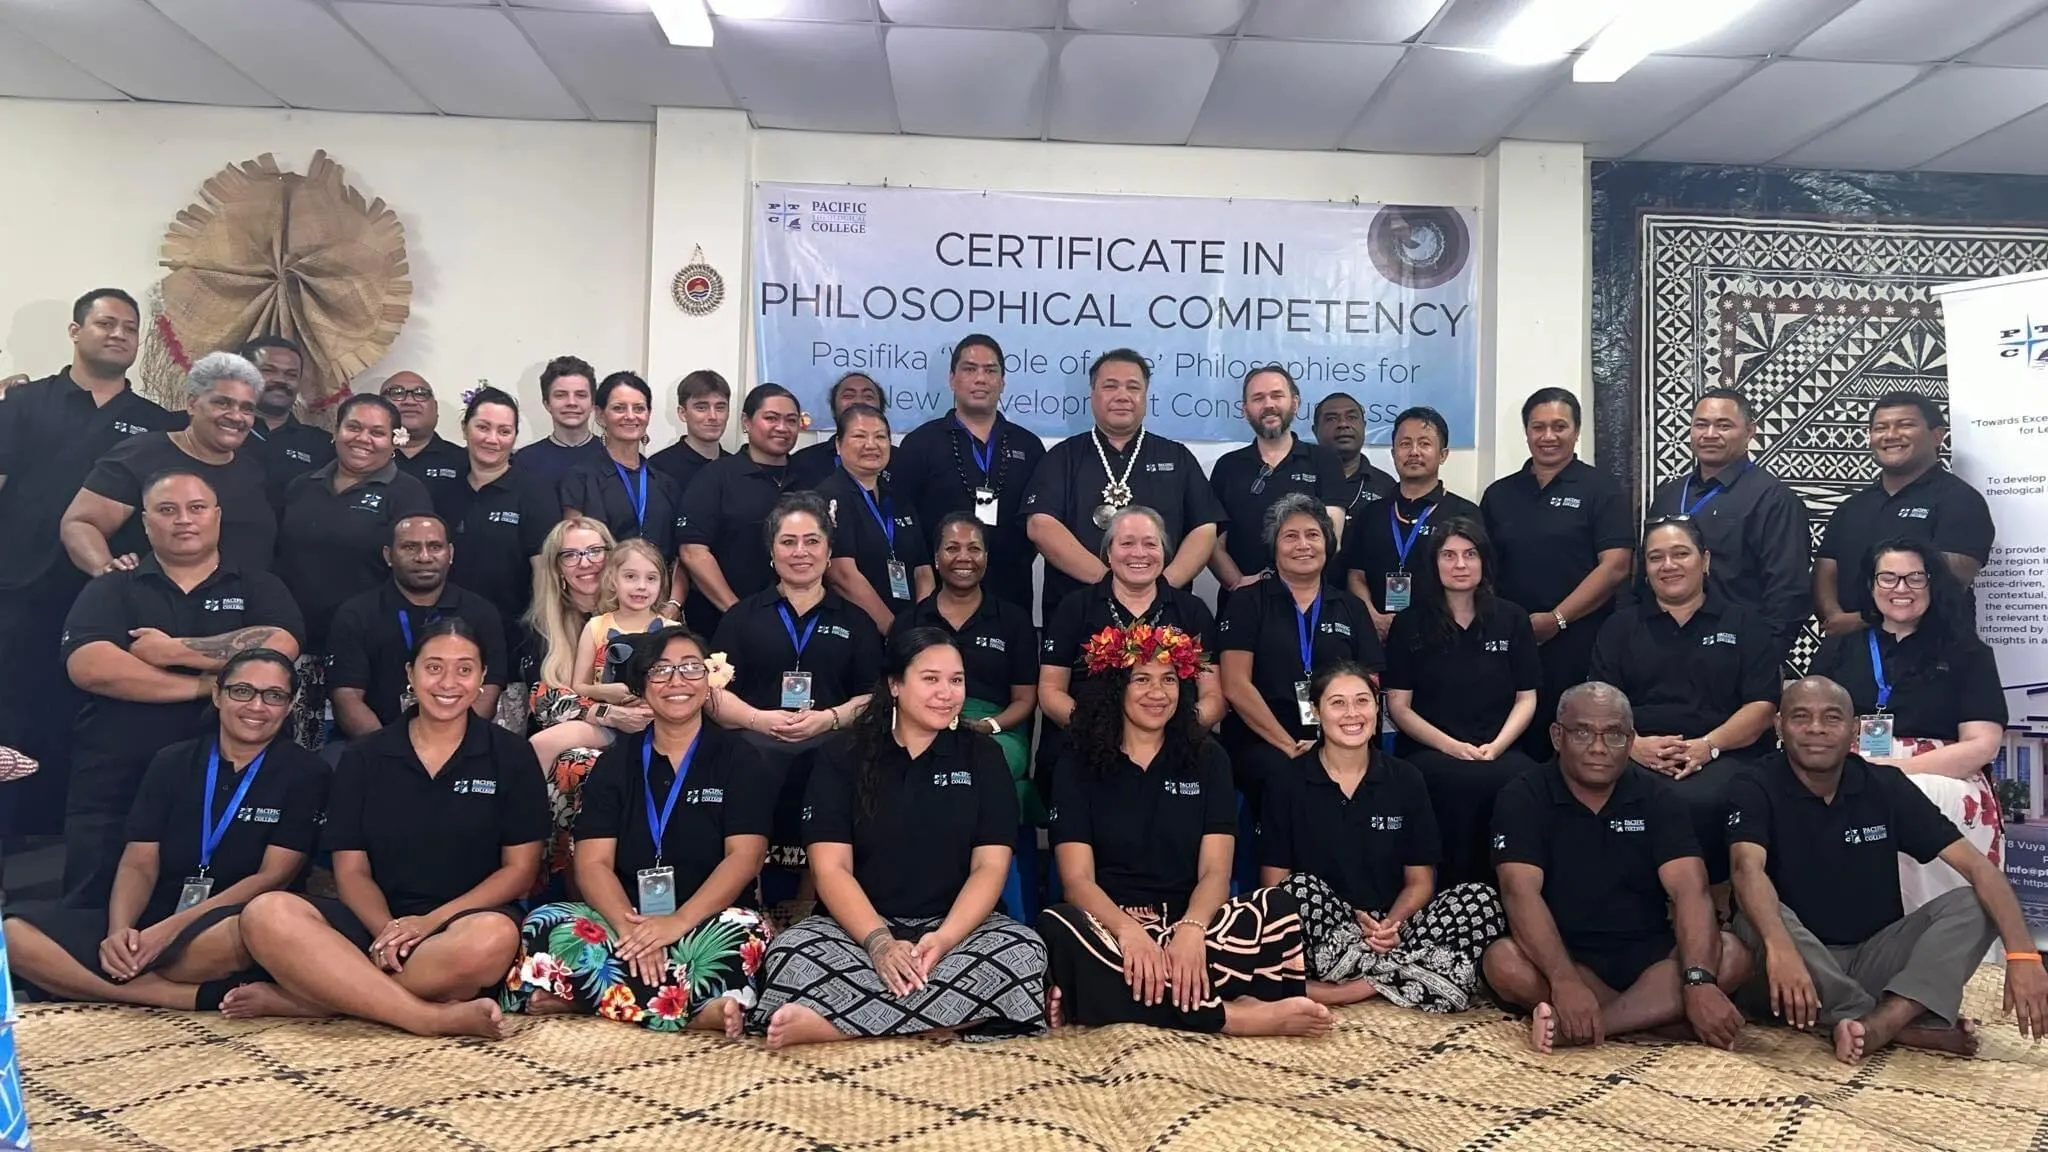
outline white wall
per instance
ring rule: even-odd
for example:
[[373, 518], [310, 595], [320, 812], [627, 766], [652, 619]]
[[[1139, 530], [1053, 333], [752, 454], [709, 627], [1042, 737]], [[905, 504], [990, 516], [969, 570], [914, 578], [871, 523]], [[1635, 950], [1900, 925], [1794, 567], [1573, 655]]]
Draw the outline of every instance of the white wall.
[[460, 394], [482, 378], [517, 391], [532, 423], [547, 428], [538, 401], [538, 373], [549, 357], [574, 351], [605, 370], [645, 363], [653, 133], [650, 125], [572, 124], [151, 105], [0, 100], [0, 154], [10, 157], [13, 176], [0, 186], [0, 374], [46, 375], [70, 361], [65, 329], [71, 299], [88, 288], [112, 284], [140, 296], [163, 273], [156, 263], [163, 234], [177, 212], [197, 200], [201, 182], [226, 166], [272, 151], [283, 168], [302, 172], [315, 149], [324, 148], [366, 198], [384, 198], [405, 224], [413, 290], [411, 317], [387, 357], [357, 380], [357, 390], [372, 389], [394, 370], [419, 370], [441, 393], [443, 434], [456, 430]]

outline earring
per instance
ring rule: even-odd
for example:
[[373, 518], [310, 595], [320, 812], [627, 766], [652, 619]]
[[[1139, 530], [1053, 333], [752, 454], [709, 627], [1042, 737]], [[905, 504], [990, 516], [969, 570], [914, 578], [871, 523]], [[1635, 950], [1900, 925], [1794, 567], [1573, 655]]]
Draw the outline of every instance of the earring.
[[958, 713], [954, 713], [949, 719], [948, 726], [948, 730], [957, 730], [960, 722], [960, 717]]

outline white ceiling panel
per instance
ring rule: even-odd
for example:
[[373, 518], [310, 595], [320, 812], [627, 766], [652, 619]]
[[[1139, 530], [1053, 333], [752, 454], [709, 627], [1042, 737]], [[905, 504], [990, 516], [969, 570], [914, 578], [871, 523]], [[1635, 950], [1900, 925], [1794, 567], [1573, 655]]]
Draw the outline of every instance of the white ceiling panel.
[[1803, 167], [1855, 168], [1916, 166], [1992, 129], [2048, 105], [2048, 71], [1954, 66], [1940, 70], [1782, 158], [1782, 162]]
[[1371, 96], [1406, 51], [1401, 46], [1244, 40], [1234, 44], [1226, 54], [1189, 143], [1226, 146], [1320, 150], [1335, 147]]
[[1061, 0], [879, 0], [880, 10], [886, 19], [896, 24], [997, 29], [1049, 29], [1054, 27], [1060, 16]]
[[1762, 0], [1741, 17], [1713, 33], [1672, 49], [1679, 53], [1736, 57], [1756, 57], [1785, 54], [1796, 43], [1859, 0]]
[[511, 7], [521, 9], [534, 9], [563, 12], [600, 13], [625, 13], [650, 14], [649, 0], [507, 0]]
[[52, 53], [4, 24], [0, 24], [0, 95], [48, 99], [99, 100], [123, 100], [123, 93]]
[[1403, 43], [1421, 32], [1449, 0], [1376, 0], [1372, 3], [1345, 3], [1338, 0], [1259, 0], [1243, 27], [1243, 35], [1301, 40], [1350, 41], [1384, 44]]
[[1611, 84], [1560, 84], [1507, 130], [1511, 138], [1587, 143], [1590, 155], [1599, 158], [1620, 157], [1634, 150], [1691, 110], [1731, 86], [1755, 66], [1752, 61], [1678, 57], [1651, 57]]
[[650, 14], [595, 14], [526, 10], [515, 14], [552, 70], [599, 120], [652, 121], [655, 107], [735, 107], [735, 101], [718, 74], [710, 49], [674, 47], [668, 43]]
[[1191, 133], [1218, 68], [1220, 53], [1216, 41], [1158, 37], [1081, 35], [1070, 39], [1060, 54], [1055, 71], [1049, 135], [1062, 140], [1125, 143], [1184, 143]]
[[584, 118], [586, 114], [502, 9], [476, 9], [341, 2], [333, 4], [336, 11], [416, 90], [440, 109], [451, 114], [536, 119]]
[[1235, 29], [1244, 16], [1250, 0], [1174, 0], [1170, 3], [1159, 2], [1141, 3], [1130, 0], [1067, 0], [1067, 27], [1095, 32], [1206, 36], [1226, 34]]
[[2048, 175], [2048, 109], [2043, 109], [1989, 132], [1926, 164], [1925, 169], [1940, 171], [2014, 173]]
[[1047, 38], [1035, 32], [898, 26], [888, 32], [886, 44], [889, 70], [904, 133], [992, 138], [1036, 138], [1041, 135], [1051, 55]]
[[1418, 48], [1410, 50], [1400, 67], [1373, 98], [1341, 147], [1357, 150], [1446, 154], [1472, 154], [1491, 148], [1509, 122], [1567, 74], [1567, 63], [1536, 67], [1510, 66], [1485, 53]]
[[2048, 63], [2048, 12], [2017, 27], [1998, 35], [1964, 57], [1970, 63], [2027, 67], [2041, 66]]
[[0, 20], [52, 53], [116, 89], [138, 99], [185, 103], [245, 106], [276, 106], [277, 100], [143, 0], [0, 0]]
[[1796, 54], [1804, 58], [1912, 63], [1945, 61], [1961, 54], [2006, 27], [2043, 8], [2043, 0], [1862, 0], [1797, 45]]
[[893, 133], [899, 129], [889, 70], [876, 27], [771, 21], [721, 21], [713, 51], [735, 95], [758, 126], [832, 131]]
[[1454, 0], [1437, 19], [1423, 42], [1434, 45], [1483, 49], [1492, 47], [1498, 40], [1501, 32], [1532, 0]]
[[875, 11], [872, 0], [706, 0], [714, 15], [733, 18], [852, 23], [874, 21]]
[[1830, 124], [1872, 104], [1912, 82], [1923, 70], [1913, 65], [1845, 63], [1788, 60], [1771, 63], [1635, 154], [1634, 159], [1742, 164], [1765, 163], [1785, 153]]
[[153, 0], [154, 6], [270, 92], [295, 108], [372, 112], [429, 113], [436, 110], [397, 75], [350, 30], [312, 0], [267, 0], [260, 19], [252, 20], [244, 0]]

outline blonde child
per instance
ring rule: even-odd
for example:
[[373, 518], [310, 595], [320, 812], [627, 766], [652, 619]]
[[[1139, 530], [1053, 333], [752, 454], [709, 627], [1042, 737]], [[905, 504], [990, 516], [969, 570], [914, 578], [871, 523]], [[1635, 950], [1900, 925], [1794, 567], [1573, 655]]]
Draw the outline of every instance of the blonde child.
[[[636, 636], [679, 624], [656, 613], [653, 607], [663, 594], [666, 576], [665, 560], [647, 541], [631, 537], [612, 548], [601, 578], [598, 613], [591, 618], [578, 639], [573, 667], [574, 682], [570, 687], [577, 695], [601, 705], [622, 705], [636, 702], [624, 685], [617, 682], [617, 670], [630, 654], [630, 641]], [[616, 737], [613, 730], [584, 719], [559, 722], [530, 738], [540, 763], [550, 764], [571, 748], [608, 747]]]

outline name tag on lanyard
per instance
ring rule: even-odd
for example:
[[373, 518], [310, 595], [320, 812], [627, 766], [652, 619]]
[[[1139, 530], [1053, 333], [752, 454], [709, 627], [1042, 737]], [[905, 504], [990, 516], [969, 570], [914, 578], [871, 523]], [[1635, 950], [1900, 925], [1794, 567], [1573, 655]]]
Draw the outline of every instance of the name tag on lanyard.
[[997, 493], [991, 489], [984, 487], [978, 487], [973, 490], [973, 512], [977, 519], [986, 526], [997, 526], [999, 520]]
[[1866, 633], [1870, 661], [1876, 690], [1876, 713], [1858, 717], [1858, 753], [1866, 758], [1894, 756], [1893, 720], [1887, 709], [1892, 690], [1885, 673], [1878, 639], [1875, 629]]

